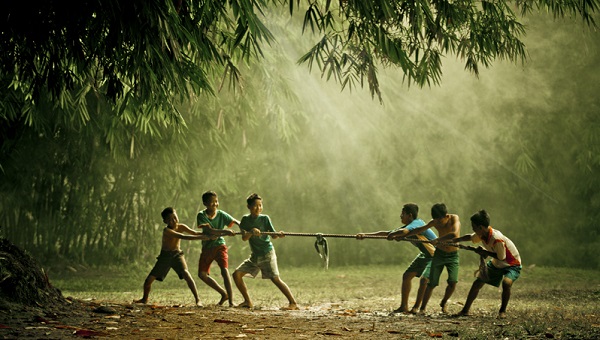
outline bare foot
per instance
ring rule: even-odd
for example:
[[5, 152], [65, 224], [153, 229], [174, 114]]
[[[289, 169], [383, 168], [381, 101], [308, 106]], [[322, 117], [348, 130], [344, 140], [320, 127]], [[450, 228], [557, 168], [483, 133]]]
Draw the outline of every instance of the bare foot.
[[298, 308], [297, 304], [289, 304], [289, 305], [285, 307], [281, 307], [280, 310], [299, 310], [299, 306]]
[[499, 313], [497, 318], [500, 319], [505, 319], [507, 316], [505, 312], [501, 312]]
[[145, 304], [147, 303], [147, 299], [142, 299], [144, 298], [137, 300], [135, 300], [131, 303], [138, 303]]
[[204, 307], [202, 303], [199, 301], [197, 301], [195, 306], [199, 308], [203, 308]]
[[246, 308], [251, 309], [253, 308], [252, 303], [245, 301], [240, 304], [236, 306], [238, 307], [236, 308]]
[[455, 317], [468, 317], [472, 315], [467, 311], [461, 310], [460, 312], [453, 315]]
[[398, 308], [392, 311], [390, 314], [407, 313], [409, 312], [408, 309], [401, 306], [401, 307]]
[[443, 314], [447, 314], [448, 312], [447, 308], [447, 304], [446, 303], [442, 303], [441, 305], [440, 303], [441, 311]]
[[408, 313], [413, 314], [418, 314], [418, 308], [416, 307], [412, 308]]
[[[227, 294], [223, 295], [218, 303], [219, 306], [223, 305], [229, 298]], [[230, 305], [232, 304], [230, 301]]]

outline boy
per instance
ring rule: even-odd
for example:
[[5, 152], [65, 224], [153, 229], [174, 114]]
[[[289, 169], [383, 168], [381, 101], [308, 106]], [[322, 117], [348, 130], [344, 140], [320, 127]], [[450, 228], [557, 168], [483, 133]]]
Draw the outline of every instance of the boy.
[[472, 241], [474, 243], [482, 242], [483, 247], [478, 247], [477, 253], [483, 256], [491, 256], [492, 260], [487, 263], [488, 275], [486, 279], [479, 275], [473, 283], [463, 308], [456, 316], [468, 316], [471, 305], [476, 298], [480, 290], [486, 283], [499, 288], [501, 282], [502, 284], [501, 306], [499, 311], [498, 318], [506, 318], [506, 310], [511, 294], [511, 289], [513, 282], [519, 278], [521, 267], [521, 259], [518, 251], [513, 242], [505, 236], [500, 231], [493, 229], [490, 225], [490, 215], [484, 210], [480, 210], [471, 217], [471, 225], [474, 233], [453, 239], [452, 242]]
[[[439, 285], [439, 280], [444, 267], [447, 267], [448, 274], [447, 287], [443, 298], [440, 304], [443, 313], [447, 313], [447, 302], [453, 293], [458, 281], [459, 259], [457, 247], [445, 245], [443, 243], [436, 247], [430, 267], [429, 282], [425, 291], [420, 309], [420, 313], [424, 314], [429, 300], [435, 287]], [[397, 235], [392, 238], [403, 238], [421, 233], [433, 227], [437, 229], [439, 237], [431, 242], [434, 246], [439, 242], [448, 241], [460, 235], [460, 223], [458, 215], [448, 214], [447, 209], [444, 203], [437, 203], [432, 206], [431, 211], [432, 220], [425, 225], [414, 229], [403, 235]]]
[[[220, 235], [216, 239], [204, 240], [202, 243], [202, 250], [199, 260], [198, 271], [198, 275], [202, 281], [221, 294], [221, 298], [217, 305], [222, 305], [225, 301], [229, 300], [229, 307], [233, 306], [232, 293], [232, 288], [228, 268], [228, 256], [227, 247], [225, 241], [221, 235], [234, 235], [233, 231], [225, 228], [230, 228], [235, 224], [239, 225], [239, 222], [222, 210], [218, 210], [219, 204], [217, 194], [213, 191], [207, 191], [202, 196], [203, 204], [206, 208], [198, 213], [197, 218], [198, 227], [202, 228], [202, 232], [206, 235]], [[213, 261], [216, 261], [220, 269], [225, 287], [225, 291], [213, 278], [209, 276], [210, 266]]]
[[[190, 273], [187, 268], [183, 253], [180, 248], [180, 239], [191, 240], [205, 240], [209, 238], [200, 232], [192, 230], [187, 226], [179, 223], [178, 217], [175, 209], [171, 207], [167, 207], [161, 213], [163, 220], [167, 225], [163, 230], [161, 251], [158, 257], [155, 265], [145, 280], [143, 290], [143, 296], [140, 300], [135, 300], [134, 303], [147, 303], [152, 283], [157, 280], [162, 282], [172, 267], [175, 270], [180, 279], [184, 279], [192, 292], [196, 302], [196, 306], [203, 307], [199, 299], [196, 286]], [[192, 234], [186, 235], [182, 233]]]
[[[421, 251], [414, 259], [410, 265], [405, 271], [402, 278], [401, 299], [401, 306], [391, 313], [409, 313], [416, 314], [422, 301], [428, 280], [428, 277], [432, 259], [435, 249], [430, 243], [420, 243], [412, 242]], [[357, 239], [363, 239], [365, 235], [380, 236], [387, 236], [391, 240], [406, 234], [412, 230], [425, 225], [424, 221], [418, 218], [418, 206], [412, 203], [408, 203], [403, 206], [400, 218], [404, 226], [390, 231], [381, 231], [368, 234], [357, 234]], [[408, 308], [408, 300], [411, 288], [411, 282], [414, 277], [421, 277], [420, 283], [415, 304], [410, 311]], [[437, 238], [432, 230], [429, 229], [415, 236], [415, 239], [431, 241]]]
[[[250, 214], [244, 215], [239, 226], [242, 232], [242, 240], [250, 242], [251, 253], [250, 257], [237, 267], [233, 274], [234, 282], [245, 300], [237, 307], [248, 308], [253, 308], [243, 277], [247, 274], [255, 278], [260, 270], [264, 279], [270, 279], [280, 290], [288, 300], [289, 305], [280, 309], [285, 310], [295, 310], [299, 309], [295, 300], [288, 286], [280, 279], [278, 270], [276, 253], [270, 238], [267, 234], [261, 236], [261, 232], [276, 232], [268, 215], [261, 215], [263, 210], [262, 199], [258, 194], [254, 193], [247, 198], [247, 204]], [[284, 237], [283, 232], [278, 236], [273, 236], [273, 238]]]

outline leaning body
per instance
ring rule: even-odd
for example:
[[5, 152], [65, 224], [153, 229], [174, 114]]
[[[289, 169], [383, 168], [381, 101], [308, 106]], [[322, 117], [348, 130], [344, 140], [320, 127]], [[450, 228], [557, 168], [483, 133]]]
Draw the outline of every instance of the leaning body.
[[[458, 247], [450, 246], [440, 243], [436, 247], [433, 257], [428, 285], [431, 287], [435, 287], [439, 284], [439, 280], [444, 267], [448, 270], [448, 278], [446, 282], [456, 284], [458, 281], [458, 274], [460, 262], [459, 258]], [[445, 237], [448, 235], [458, 236], [460, 232], [460, 225], [458, 222], [458, 216], [450, 214], [448, 220], [441, 224], [434, 224], [434, 227], [438, 230], [439, 238]]]
[[513, 281], [518, 280], [522, 266], [520, 254], [513, 242], [499, 231], [490, 226], [490, 230], [485, 240], [481, 238], [476, 237], [473, 242], [481, 241], [483, 248], [496, 254], [498, 258], [493, 258], [487, 263], [488, 273], [488, 278], [487, 280], [479, 276], [478, 279], [488, 284], [499, 287], [503, 277], [507, 277]]
[[184, 279], [184, 274], [187, 269], [187, 265], [185, 261], [184, 254], [180, 247], [180, 238], [174, 236], [170, 231], [174, 231], [178, 233], [183, 233], [187, 230], [179, 223], [175, 228], [171, 229], [168, 227], [163, 228], [162, 243], [161, 250], [156, 263], [150, 274], [156, 277], [156, 280], [163, 281], [171, 268], [175, 271], [180, 279]]
[[[228, 268], [228, 256], [226, 243], [224, 238], [220, 236], [216, 239], [202, 240], [202, 250], [199, 262], [199, 272], [205, 272], [209, 274], [211, 262], [216, 261], [220, 268]], [[212, 229], [219, 230], [224, 230], [225, 227], [230, 228], [237, 222], [231, 215], [221, 210], [217, 210], [215, 215], [212, 219], [208, 217], [205, 211], [199, 212], [197, 216], [197, 224], [202, 225], [208, 223]], [[211, 235], [209, 228], [203, 228], [203, 235]]]
[[[243, 262], [236, 270], [244, 272], [256, 277], [259, 271], [262, 273], [262, 278], [269, 279], [279, 276], [276, 253], [269, 235], [262, 235], [253, 237], [248, 240], [251, 250], [251, 256]], [[268, 215], [259, 215], [255, 218], [249, 214], [244, 216], [240, 222], [240, 229], [247, 232], [251, 232], [255, 228], [263, 232], [276, 232]]]

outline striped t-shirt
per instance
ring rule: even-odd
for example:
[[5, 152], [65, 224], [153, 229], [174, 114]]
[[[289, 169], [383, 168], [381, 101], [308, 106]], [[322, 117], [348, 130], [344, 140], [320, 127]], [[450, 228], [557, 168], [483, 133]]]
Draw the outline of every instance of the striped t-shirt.
[[482, 245], [488, 251], [496, 253], [497, 257], [492, 259], [493, 265], [498, 268], [503, 268], [511, 266], [517, 266], [521, 265], [521, 259], [518, 250], [512, 241], [501, 233], [501, 232], [490, 227], [489, 233], [486, 237], [481, 239], [477, 238], [473, 238], [473, 243], [478, 243], [478, 241], [482, 241]]

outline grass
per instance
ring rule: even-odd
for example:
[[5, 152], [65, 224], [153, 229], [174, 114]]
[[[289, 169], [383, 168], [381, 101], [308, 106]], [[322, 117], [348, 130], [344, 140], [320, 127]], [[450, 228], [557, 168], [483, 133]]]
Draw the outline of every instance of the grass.
[[[495, 318], [500, 302], [500, 289], [487, 285], [481, 291], [472, 308], [475, 319], [496, 326], [482, 329], [461, 329], [460, 337], [471, 339], [500, 338], [577, 338], [585, 339], [600, 338], [600, 276], [598, 271], [567, 268], [530, 267], [523, 270], [520, 278], [515, 282], [508, 310], [510, 322], [498, 325]], [[340, 308], [383, 315], [399, 306], [401, 278], [406, 265], [370, 266], [336, 267], [325, 270], [315, 267], [281, 268], [281, 277], [289, 286], [301, 306], [336, 306]], [[127, 268], [101, 268], [49, 273], [52, 284], [61, 289], [64, 295], [79, 299], [94, 299], [126, 303], [141, 297], [143, 281], [150, 267], [133, 267]], [[170, 272], [164, 282], [155, 282], [150, 297], [152, 303], [164, 305], [190, 304], [194, 301], [184, 281], [179, 280], [174, 272]], [[286, 305], [285, 298], [270, 281], [258, 278], [246, 280], [251, 297], [256, 306], [268, 309]], [[461, 309], [473, 279], [474, 265], [462, 265], [458, 285], [449, 305], [450, 313], [456, 313]], [[220, 296], [196, 277], [200, 298], [206, 304], [216, 303]], [[435, 289], [428, 308], [429, 312], [439, 312], [438, 306], [445, 284]], [[413, 303], [418, 281], [414, 279], [410, 302]], [[210, 270], [222, 286], [222, 279], [218, 274], [218, 267]], [[239, 293], [234, 286], [234, 303], [242, 302]]]

